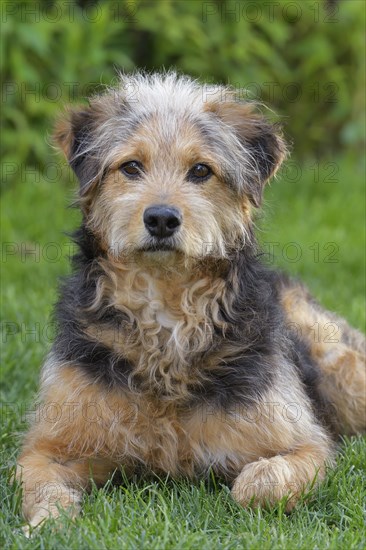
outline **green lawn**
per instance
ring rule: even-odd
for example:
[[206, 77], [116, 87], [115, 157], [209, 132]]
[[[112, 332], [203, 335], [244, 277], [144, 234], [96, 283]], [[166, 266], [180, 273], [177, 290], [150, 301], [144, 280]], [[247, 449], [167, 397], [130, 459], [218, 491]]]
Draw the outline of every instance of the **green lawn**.
[[[58, 549], [177, 548], [191, 549], [241, 548], [262, 549], [362, 548], [366, 545], [362, 511], [365, 505], [366, 490], [365, 439], [353, 437], [341, 446], [336, 469], [329, 473], [325, 483], [314, 491], [313, 499], [303, 503], [290, 515], [285, 515], [281, 505], [269, 512], [243, 510], [232, 501], [228, 489], [215, 480], [194, 484], [164, 480], [142, 483], [134, 480], [119, 487], [108, 487], [85, 496], [82, 515], [73, 524], [66, 518], [55, 527], [51, 522], [36, 532], [30, 540], [25, 539], [21, 532], [20, 491], [9, 482], [19, 447], [19, 436], [26, 426], [25, 415], [32, 412], [32, 404], [37, 388], [39, 367], [53, 337], [49, 317], [56, 294], [57, 277], [68, 272], [68, 240], [61, 232], [71, 230], [78, 221], [78, 212], [66, 208], [73, 195], [73, 186], [36, 178], [31, 174], [7, 192], [3, 196], [2, 234], [3, 239], [2, 316], [2, 381], [1, 492], [0, 545], [6, 548]], [[327, 165], [328, 160], [321, 162], [318, 169], [314, 162], [305, 163], [300, 176], [292, 169], [278, 178], [266, 192], [266, 207], [259, 223], [261, 238], [266, 250], [275, 250], [277, 265], [303, 278], [317, 298], [329, 308], [345, 316], [356, 326], [364, 330], [365, 235], [364, 228], [365, 211], [362, 167], [350, 158]]]

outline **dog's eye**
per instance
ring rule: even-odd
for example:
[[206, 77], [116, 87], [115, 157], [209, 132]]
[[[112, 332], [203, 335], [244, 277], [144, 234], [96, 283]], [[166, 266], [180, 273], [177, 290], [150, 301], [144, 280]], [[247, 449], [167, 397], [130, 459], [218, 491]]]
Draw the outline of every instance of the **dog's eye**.
[[194, 182], [198, 183], [204, 181], [209, 178], [212, 174], [212, 171], [209, 166], [199, 163], [192, 167], [188, 173], [188, 179]]
[[127, 176], [131, 178], [134, 178], [139, 177], [142, 171], [142, 165], [140, 162], [136, 161], [130, 161], [123, 163], [120, 168], [121, 172]]

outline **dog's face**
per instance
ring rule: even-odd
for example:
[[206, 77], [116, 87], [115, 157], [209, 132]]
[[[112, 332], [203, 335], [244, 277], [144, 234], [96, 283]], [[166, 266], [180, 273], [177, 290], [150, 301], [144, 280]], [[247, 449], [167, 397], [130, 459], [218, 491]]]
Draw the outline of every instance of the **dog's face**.
[[252, 207], [259, 207], [264, 184], [276, 171], [285, 155], [285, 145], [273, 126], [255, 112], [251, 104], [239, 102], [232, 91], [219, 87], [203, 87], [188, 78], [171, 74], [163, 75], [122, 77], [119, 88], [91, 100], [89, 107], [78, 111], [73, 110], [57, 126], [55, 136], [80, 181], [80, 198], [88, 226], [104, 248], [115, 257], [137, 253], [146, 258], [152, 255], [163, 263], [178, 254], [191, 258], [213, 257], [226, 258], [230, 252], [249, 238]]

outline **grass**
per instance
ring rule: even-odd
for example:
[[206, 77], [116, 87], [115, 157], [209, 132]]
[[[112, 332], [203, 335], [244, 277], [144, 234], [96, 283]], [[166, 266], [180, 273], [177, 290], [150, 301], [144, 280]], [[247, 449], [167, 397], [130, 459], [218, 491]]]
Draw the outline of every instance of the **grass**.
[[[324, 484], [313, 491], [312, 499], [302, 502], [291, 515], [284, 514], [282, 503], [270, 511], [242, 509], [232, 501], [228, 489], [213, 478], [194, 484], [169, 480], [129, 481], [118, 487], [110, 485], [85, 496], [82, 515], [73, 523], [65, 516], [56, 527], [51, 521], [34, 534], [30, 541], [21, 532], [20, 489], [10, 481], [19, 446], [19, 436], [26, 427], [25, 414], [32, 414], [32, 403], [37, 389], [39, 368], [52, 339], [53, 328], [49, 321], [52, 304], [55, 300], [57, 277], [68, 272], [68, 239], [61, 233], [77, 225], [78, 212], [64, 208], [72, 197], [72, 186], [35, 178], [29, 173], [21, 183], [4, 193], [2, 224], [3, 247], [2, 310], [2, 379], [1, 492], [0, 543], [3, 548], [112, 549], [116, 548], [183, 549], [318, 549], [362, 549], [365, 545], [363, 511], [366, 495], [365, 462], [366, 440], [360, 437], [345, 440], [341, 445], [336, 468], [330, 471]], [[300, 180], [296, 181], [294, 169], [284, 173], [266, 191], [266, 211], [259, 223], [264, 250], [276, 252], [275, 264], [305, 280], [315, 296], [329, 308], [345, 316], [358, 328], [364, 329], [365, 234], [364, 229], [363, 170], [351, 157], [338, 162], [338, 172], [332, 177], [333, 167], [321, 162], [318, 171], [314, 162], [304, 164]]]

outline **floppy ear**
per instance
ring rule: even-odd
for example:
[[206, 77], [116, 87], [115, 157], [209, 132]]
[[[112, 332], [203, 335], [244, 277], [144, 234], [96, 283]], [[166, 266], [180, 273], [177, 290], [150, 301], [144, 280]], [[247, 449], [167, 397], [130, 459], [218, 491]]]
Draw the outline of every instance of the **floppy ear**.
[[280, 126], [270, 123], [265, 117], [256, 111], [252, 103], [242, 103], [233, 101], [216, 103], [214, 111], [224, 123], [231, 127], [247, 154], [251, 168], [247, 176], [248, 180], [245, 186], [249, 197], [254, 206], [259, 207], [262, 201], [264, 185], [277, 171], [285, 158], [287, 154], [287, 148], [282, 136]]
[[80, 194], [84, 195], [96, 180], [98, 176], [99, 169], [97, 160], [92, 155], [90, 149], [92, 142], [92, 135], [94, 123], [94, 117], [90, 106], [83, 108], [70, 108], [60, 117], [56, 123], [53, 135], [53, 140], [57, 147], [62, 151], [79, 180], [80, 184]]

